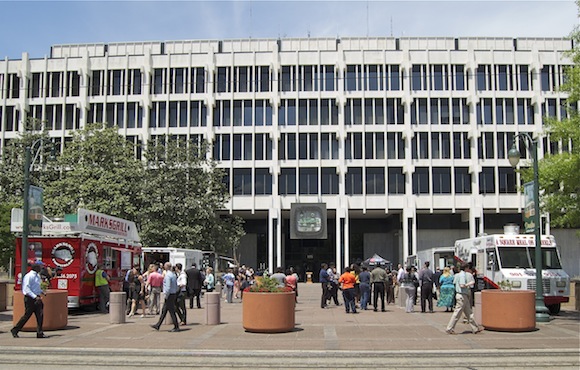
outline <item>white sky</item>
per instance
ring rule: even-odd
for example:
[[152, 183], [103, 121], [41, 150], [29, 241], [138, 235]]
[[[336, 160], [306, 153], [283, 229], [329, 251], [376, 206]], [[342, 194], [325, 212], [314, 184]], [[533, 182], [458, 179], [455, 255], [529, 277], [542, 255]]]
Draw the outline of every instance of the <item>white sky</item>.
[[28, 52], [31, 58], [39, 58], [49, 54], [50, 46], [58, 44], [215, 39], [310, 37], [421, 36], [438, 37], [566, 37], [578, 23], [578, 8], [573, 0], [528, 1], [520, 0], [507, 1], [491, 0], [438, 1], [432, 0], [381, 1], [363, 0], [339, 1], [241, 1], [54, 1], [12, 1], [0, 0], [0, 58], [20, 59], [23, 52]]

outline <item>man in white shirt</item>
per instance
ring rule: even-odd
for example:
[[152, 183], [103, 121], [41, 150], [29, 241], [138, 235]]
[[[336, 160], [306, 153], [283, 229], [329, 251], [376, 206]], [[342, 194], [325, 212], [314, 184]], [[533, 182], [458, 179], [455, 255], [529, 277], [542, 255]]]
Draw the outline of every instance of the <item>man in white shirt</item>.
[[460, 273], [454, 275], [454, 281], [456, 292], [456, 302], [453, 314], [447, 326], [446, 331], [449, 334], [455, 334], [454, 329], [462, 313], [466, 316], [474, 334], [481, 332], [484, 329], [478, 325], [474, 318], [469, 297], [471, 287], [475, 282], [471, 274], [465, 272], [467, 266], [462, 264]]
[[37, 261], [32, 265], [31, 269], [24, 277], [22, 283], [22, 292], [24, 297], [25, 313], [18, 322], [11, 330], [12, 336], [15, 338], [19, 338], [18, 334], [34, 312], [37, 323], [37, 338], [46, 338], [43, 332], [43, 303], [41, 297], [44, 293], [41, 288], [41, 281], [39, 273], [44, 265], [41, 261]]

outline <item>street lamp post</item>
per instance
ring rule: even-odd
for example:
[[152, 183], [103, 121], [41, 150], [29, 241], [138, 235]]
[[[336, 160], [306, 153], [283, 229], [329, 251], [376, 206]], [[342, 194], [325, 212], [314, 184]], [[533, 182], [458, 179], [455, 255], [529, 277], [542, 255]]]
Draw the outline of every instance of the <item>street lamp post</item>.
[[536, 322], [549, 322], [549, 317], [548, 310], [545, 305], [543, 296], [542, 271], [543, 265], [542, 261], [541, 240], [540, 210], [539, 201], [539, 180], [538, 157], [538, 144], [537, 140], [533, 140], [531, 136], [527, 133], [520, 133], [514, 137], [512, 146], [508, 153], [508, 160], [514, 169], [520, 161], [520, 151], [517, 149], [516, 144], [518, 137], [524, 138], [526, 142], [526, 147], [532, 156], [533, 168], [533, 190], [534, 212], [533, 223], [534, 221], [535, 245], [535, 257], [536, 279], [536, 296], [535, 300], [536, 318]]
[[[30, 169], [40, 154], [41, 148], [42, 148], [41, 144], [43, 141], [47, 141], [52, 144], [48, 139], [42, 138], [36, 140], [29, 146], [25, 147], [24, 166], [24, 183], [23, 196], [24, 200], [23, 205], [23, 225], [22, 234], [21, 257], [21, 280], [27, 272], [27, 268], [28, 242], [28, 238], [30, 226], [29, 214], [30, 210], [29, 198], [30, 182]], [[31, 156], [34, 150], [34, 157]]]

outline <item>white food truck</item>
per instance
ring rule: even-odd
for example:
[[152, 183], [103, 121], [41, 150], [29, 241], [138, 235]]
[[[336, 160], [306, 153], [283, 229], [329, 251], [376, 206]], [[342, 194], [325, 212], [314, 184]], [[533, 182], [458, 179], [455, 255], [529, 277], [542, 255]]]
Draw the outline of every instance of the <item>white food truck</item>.
[[407, 266], [416, 266], [418, 270], [422, 268], [424, 263], [428, 261], [430, 262], [430, 269], [435, 271], [438, 267], [442, 271], [444, 267], [455, 266], [455, 247], [435, 247], [424, 250], [417, 251], [417, 254], [411, 255], [407, 258]]
[[[455, 254], [460, 261], [472, 263], [476, 270], [477, 274], [478, 285], [483, 288], [499, 289], [502, 282], [509, 282], [513, 290], [536, 290], [535, 245], [535, 235], [521, 234], [510, 232], [507, 228], [508, 233], [502, 234], [487, 235], [469, 239], [457, 240], [455, 244]], [[561, 303], [569, 302], [570, 286], [569, 276], [562, 268], [559, 252], [554, 237], [550, 235], [541, 236], [542, 262], [542, 281], [544, 302], [551, 314], [559, 314]]]
[[144, 269], [148, 268], [149, 264], [154, 263], [161, 263], [170, 262], [174, 267], [176, 263], [180, 263], [184, 269], [188, 269], [194, 262], [198, 268], [201, 268], [204, 254], [201, 250], [195, 249], [176, 248], [168, 247], [142, 247], [142, 260], [144, 264]]

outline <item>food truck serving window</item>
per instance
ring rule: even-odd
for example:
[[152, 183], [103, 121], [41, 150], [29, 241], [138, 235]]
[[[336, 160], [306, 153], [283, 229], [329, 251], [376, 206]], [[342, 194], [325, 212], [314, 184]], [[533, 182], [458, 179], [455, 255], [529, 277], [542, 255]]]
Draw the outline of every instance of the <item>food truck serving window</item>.
[[532, 266], [528, 257], [528, 253], [527, 248], [523, 247], [498, 247], [498, 250], [500, 262], [502, 268], [531, 268]]

